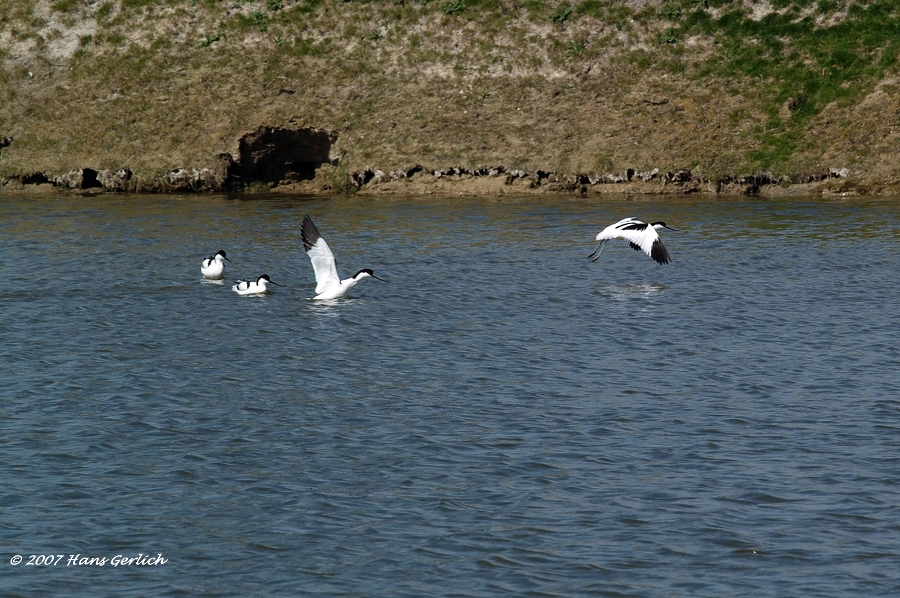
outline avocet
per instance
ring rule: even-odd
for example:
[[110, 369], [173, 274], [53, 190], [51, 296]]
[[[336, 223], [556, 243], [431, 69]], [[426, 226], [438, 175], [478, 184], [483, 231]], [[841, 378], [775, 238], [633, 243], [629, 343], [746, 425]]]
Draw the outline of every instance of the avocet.
[[232, 263], [230, 259], [226, 257], [226, 253], [224, 250], [220, 250], [213, 256], [203, 259], [201, 265], [201, 273], [205, 278], [215, 280], [220, 280], [224, 278], [224, 262], [228, 261]]
[[657, 231], [663, 228], [675, 231], [679, 230], [667, 226], [665, 222], [659, 221], [648, 224], [634, 218], [626, 218], [607, 227], [597, 235], [595, 240], [601, 241], [596, 250], [587, 257], [595, 261], [599, 258], [607, 242], [612, 239], [625, 239], [633, 249], [644, 252], [659, 264], [668, 264], [671, 260], [669, 253], [661, 241]]
[[301, 231], [302, 242], [314, 268], [317, 285], [315, 299], [336, 299], [345, 297], [360, 280], [369, 277], [384, 281], [376, 276], [370, 268], [362, 269], [349, 278], [341, 280], [337, 272], [335, 258], [326, 242], [309, 216], [307, 214], [302, 222]]
[[267, 274], [263, 274], [255, 281], [249, 281], [242, 279], [234, 281], [235, 283], [231, 289], [240, 295], [249, 295], [264, 294], [270, 292], [267, 288], [267, 284], [271, 284], [277, 286], [281, 286], [271, 280]]

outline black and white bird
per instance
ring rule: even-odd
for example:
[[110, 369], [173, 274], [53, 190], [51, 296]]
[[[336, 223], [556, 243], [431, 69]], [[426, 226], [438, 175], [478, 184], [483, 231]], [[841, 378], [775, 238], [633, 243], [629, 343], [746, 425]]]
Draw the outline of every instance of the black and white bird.
[[220, 250], [213, 256], [203, 259], [201, 263], [201, 273], [205, 278], [213, 280], [220, 280], [224, 278], [224, 261], [232, 261], [226, 257], [226, 253], [224, 250]]
[[265, 294], [269, 292], [267, 285], [270, 284], [277, 286], [281, 286], [276, 283], [266, 274], [261, 274], [256, 281], [249, 281], [242, 279], [236, 280], [231, 289], [240, 295], [256, 295]]
[[679, 230], [667, 226], [665, 222], [659, 221], [648, 224], [634, 218], [626, 218], [605, 228], [597, 235], [595, 240], [601, 241], [596, 250], [587, 257], [595, 261], [599, 258], [607, 242], [612, 239], [625, 239], [633, 249], [644, 252], [660, 265], [667, 264], [672, 260], [669, 253], [661, 241], [657, 231], [663, 228], [675, 231]]
[[301, 231], [302, 242], [314, 268], [317, 285], [315, 299], [336, 299], [345, 297], [360, 280], [369, 277], [385, 282], [376, 276], [370, 268], [362, 269], [349, 278], [341, 280], [337, 272], [335, 258], [326, 242], [309, 216], [307, 214], [302, 222]]

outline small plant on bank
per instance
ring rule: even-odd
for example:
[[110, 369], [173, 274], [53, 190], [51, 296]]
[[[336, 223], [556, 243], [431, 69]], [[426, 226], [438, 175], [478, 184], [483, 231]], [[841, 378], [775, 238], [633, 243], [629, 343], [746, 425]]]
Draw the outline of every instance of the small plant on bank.
[[445, 14], [450, 15], [460, 12], [466, 9], [466, 3], [462, 0], [451, 0], [453, 1], [446, 2], [441, 5], [441, 9]]
[[205, 48], [220, 40], [220, 35], [216, 34], [207, 34], [204, 39], [200, 43], [200, 47]]
[[663, 16], [669, 19], [676, 19], [682, 15], [682, 11], [680, 6], [672, 4], [667, 4], [662, 7], [660, 11]]
[[569, 55], [579, 55], [583, 53], [587, 46], [587, 42], [584, 38], [579, 40], [572, 40], [568, 45], [565, 52]]
[[674, 28], [669, 28], [661, 34], [659, 38], [659, 43], [664, 45], [669, 44], [674, 44], [678, 42], [678, 38]]
[[258, 27], [262, 31], [266, 31], [268, 26], [267, 22], [267, 18], [265, 14], [261, 12], [255, 12], [251, 14], [250, 19], [251, 24]]
[[556, 8], [558, 9], [551, 14], [551, 20], [555, 23], [560, 25], [566, 22], [572, 13], [574, 9], [573, 5], [566, 4]]

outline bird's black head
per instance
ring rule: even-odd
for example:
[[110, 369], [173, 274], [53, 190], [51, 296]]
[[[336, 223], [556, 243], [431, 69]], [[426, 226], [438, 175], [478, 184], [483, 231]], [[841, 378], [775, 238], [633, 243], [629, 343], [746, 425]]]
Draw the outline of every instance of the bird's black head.
[[223, 250], [219, 250], [216, 255], [221, 255], [223, 259], [227, 260], [227, 261], [231, 262], [232, 261], [228, 258], [227, 257], [226, 252]]
[[672, 227], [667, 226], [665, 222], [661, 221], [651, 222], [651, 226], [655, 226], [654, 227], [658, 226], [671, 230], [676, 231], [679, 229], [670, 228]]
[[357, 279], [363, 278], [366, 276], [372, 277], [383, 282], [386, 282], [382, 279], [381, 279], [374, 275], [373, 270], [366, 268], [358, 271], [352, 278]]

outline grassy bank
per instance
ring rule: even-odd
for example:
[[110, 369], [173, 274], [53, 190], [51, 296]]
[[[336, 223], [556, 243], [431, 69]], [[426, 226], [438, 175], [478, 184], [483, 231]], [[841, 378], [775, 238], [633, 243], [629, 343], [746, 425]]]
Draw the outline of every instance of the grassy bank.
[[260, 127], [330, 131], [335, 141], [312, 177], [260, 181], [312, 190], [340, 191], [355, 187], [353, 174], [382, 171], [370, 186], [421, 165], [424, 173], [456, 167], [468, 173], [497, 166], [508, 172], [623, 178], [623, 173], [688, 170], [711, 189], [762, 171], [779, 184], [815, 180], [830, 172], [842, 171], [841, 187], [861, 191], [889, 188], [900, 180], [897, 59], [900, 48], [900, 6], [891, 2], [682, 0], [671, 2], [604, 0], [563, 1], [433, 0], [374, 2], [331, 0], [107, 0], [0, 0], [0, 141], [0, 178], [10, 184], [37, 172], [52, 180], [75, 170], [128, 171], [130, 189], [160, 188], [176, 174], [222, 183], [243, 159], [241, 140]]

